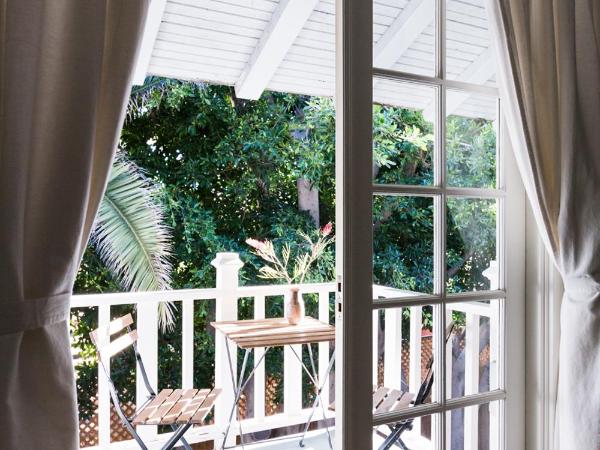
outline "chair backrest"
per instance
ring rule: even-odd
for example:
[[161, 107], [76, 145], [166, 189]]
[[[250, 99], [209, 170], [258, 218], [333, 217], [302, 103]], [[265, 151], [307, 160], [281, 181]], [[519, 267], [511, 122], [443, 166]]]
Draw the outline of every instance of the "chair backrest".
[[[113, 382], [108, 368], [105, 364], [110, 358], [131, 346], [135, 356], [137, 366], [141, 374], [147, 390], [152, 398], [156, 393], [150, 383], [140, 354], [139, 353], [136, 345], [138, 338], [137, 330], [132, 329], [133, 319], [131, 314], [127, 314], [112, 321], [108, 325], [95, 329], [89, 334], [92, 342], [96, 348], [99, 358], [99, 363], [103, 370], [108, 380], [110, 394], [118, 414], [123, 422], [131, 432], [131, 427], [128, 421], [124, 410], [119, 400], [118, 391]], [[119, 334], [119, 336], [111, 340], [111, 336]]]
[[[138, 337], [137, 330], [131, 328], [133, 321], [131, 314], [127, 314], [112, 321], [107, 325], [96, 329], [89, 334], [92, 342], [96, 348], [101, 360], [108, 360], [113, 356], [129, 347], [137, 342]], [[112, 336], [121, 333], [125, 328], [126, 332], [115, 339], [111, 340]]]
[[[99, 358], [99, 364], [102, 368], [108, 381], [109, 392], [116, 411], [123, 424], [138, 443], [143, 450], [147, 448], [137, 433], [126, 413], [120, 401], [118, 391], [114, 384], [110, 375], [110, 371], [105, 362], [109, 362], [110, 358], [131, 346], [133, 350], [136, 360], [136, 364], [141, 372], [143, 379], [148, 391], [152, 397], [156, 395], [150, 384], [138, 350], [136, 345], [138, 338], [137, 330], [132, 329], [133, 319], [131, 314], [127, 314], [110, 322], [108, 325], [97, 328], [90, 333], [90, 337], [92, 342], [96, 348]], [[112, 335], [118, 335], [118, 337], [112, 339]]]
[[[413, 402], [415, 406], [418, 405], [423, 404], [429, 395], [432, 389], [433, 383], [434, 374], [433, 369], [433, 356], [431, 356], [426, 366], [428, 370], [427, 373]], [[454, 321], [451, 321], [446, 328], [445, 337], [445, 341], [446, 345], [450, 338], [455, 327]]]

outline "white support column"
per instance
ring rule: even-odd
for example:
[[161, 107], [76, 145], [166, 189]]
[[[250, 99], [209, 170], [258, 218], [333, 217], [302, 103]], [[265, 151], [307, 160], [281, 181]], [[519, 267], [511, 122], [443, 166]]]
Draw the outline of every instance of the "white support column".
[[[265, 361], [258, 363], [263, 357], [265, 350], [264, 348], [256, 348], [254, 351], [254, 362], [255, 366], [254, 381], [254, 419], [263, 419], [265, 415]], [[263, 319], [265, 316], [265, 295], [258, 295], [254, 297], [254, 319]]]
[[[330, 345], [327, 341], [319, 344], [318, 365], [319, 380], [321, 383], [325, 382], [325, 376], [329, 362]], [[329, 291], [321, 291], [319, 294], [319, 320], [326, 323], [329, 323]], [[321, 395], [326, 408], [330, 404], [329, 391], [329, 381], [328, 379], [324, 386]]]
[[[302, 345], [284, 346], [284, 413], [288, 415], [299, 415], [302, 408], [302, 367], [300, 363], [293, 353], [292, 348], [301, 359], [302, 355]], [[285, 294], [284, 302], [288, 303], [290, 294], [289, 292]]]
[[[465, 357], [465, 395], [471, 395], [479, 392], [479, 367], [480, 321], [480, 315], [466, 312], [466, 324], [465, 347], [464, 351]], [[465, 409], [464, 418], [464, 450], [477, 450], [478, 446], [478, 407], [470, 407]]]
[[[231, 320], [237, 320], [238, 308], [237, 309], [239, 271], [243, 265], [237, 253], [218, 253], [212, 264], [216, 269], [216, 288], [218, 292], [216, 300], [216, 321]], [[226, 338], [218, 331], [215, 336], [215, 387], [223, 389], [215, 404], [215, 422], [218, 427], [225, 428], [234, 399], [234, 387], [232, 383], [226, 349]], [[230, 343], [231, 357], [231, 362], [234, 372], [237, 373], [237, 346]], [[237, 432], [237, 427], [234, 420], [226, 445], [235, 445], [235, 439]], [[215, 448], [220, 448], [220, 443], [215, 442]]]
[[[111, 404], [108, 381], [102, 367], [98, 363], [98, 437], [100, 446], [108, 446], [110, 443], [111, 430], [110, 429], [110, 410]], [[98, 306], [98, 327], [106, 327], [110, 321], [110, 305], [106, 304]], [[102, 361], [110, 374], [110, 358], [105, 357]]]
[[[421, 365], [422, 343], [422, 306], [415, 306], [410, 308], [410, 322], [409, 363], [409, 391], [414, 394], [418, 393], [421, 383]], [[413, 429], [416, 434], [420, 434], [421, 422], [420, 418], [417, 418], [414, 422]]]
[[194, 350], [193, 342], [194, 342], [194, 299], [187, 299], [182, 301], [182, 388], [187, 389], [193, 388], [193, 372]]
[[397, 389], [401, 389], [401, 371], [402, 337], [402, 308], [390, 308], [385, 310], [385, 323], [384, 362], [384, 385], [389, 388]]
[[[158, 389], [158, 301], [146, 301], [137, 304], [137, 315], [136, 326], [138, 333], [138, 339], [137, 346], [145, 367], [150, 385], [154, 390]], [[140, 405], [148, 399], [149, 393], [145, 385], [140, 371], [136, 371], [136, 404]], [[157, 427], [153, 426], [139, 427], [138, 433], [145, 439], [151, 439], [157, 436]]]

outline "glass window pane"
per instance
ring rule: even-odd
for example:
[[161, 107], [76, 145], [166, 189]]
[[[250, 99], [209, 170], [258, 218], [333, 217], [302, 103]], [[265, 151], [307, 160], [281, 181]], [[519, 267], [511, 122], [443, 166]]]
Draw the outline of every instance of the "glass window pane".
[[438, 309], [429, 305], [373, 310], [373, 383], [375, 390], [373, 401], [374, 414], [405, 410], [417, 405], [431, 403], [434, 393], [433, 355], [434, 351], [433, 325]]
[[455, 398], [494, 390], [499, 387], [498, 377], [499, 369], [499, 330], [500, 324], [499, 313], [500, 299], [490, 301], [479, 301], [452, 303], [446, 304], [446, 321], [449, 326], [450, 331], [446, 338], [446, 393], [448, 398]]
[[494, 401], [494, 402], [448, 411], [446, 420], [447, 428], [446, 437], [447, 441], [446, 448], [450, 450], [476, 449], [483, 450], [498, 450], [500, 447], [500, 401]]
[[494, 289], [498, 288], [498, 275], [496, 237], [497, 205], [497, 199], [482, 199], [450, 197], [447, 201], [447, 291], [451, 293]]
[[[433, 450], [437, 448], [435, 432], [436, 423], [439, 419], [439, 415], [428, 415], [391, 424], [387, 424], [374, 427], [373, 444], [373, 449], [387, 448], [389, 447], [382, 447], [385, 442], [396, 441], [389, 448], [394, 449], [425, 450]], [[392, 434], [395, 430], [398, 439], [394, 439]]]
[[373, 5], [373, 67], [391, 69], [416, 74], [433, 76], [435, 69], [435, 0], [374, 0]]
[[375, 78], [373, 85], [373, 98], [375, 103], [373, 109], [373, 178], [375, 183], [422, 185], [433, 183], [433, 161], [435, 98], [435, 88], [423, 85]]
[[390, 297], [409, 296], [433, 292], [433, 212], [433, 198], [382, 195], [376, 195], [373, 201], [373, 279], [376, 286], [374, 297]]
[[497, 98], [455, 90], [448, 90], [446, 96], [446, 135], [447, 173], [448, 185], [455, 187], [496, 188], [497, 133], [496, 128], [497, 121]]
[[491, 43], [491, 37], [485, 4], [486, 0], [470, 0], [466, 2], [459, 0], [446, 0], [446, 75], [448, 79], [483, 85], [495, 86], [495, 58]]

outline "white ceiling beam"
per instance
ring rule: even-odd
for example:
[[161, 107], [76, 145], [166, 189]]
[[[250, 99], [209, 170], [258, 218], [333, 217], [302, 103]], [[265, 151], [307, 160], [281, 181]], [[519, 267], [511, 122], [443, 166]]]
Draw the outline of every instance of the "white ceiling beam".
[[140, 50], [136, 64], [133, 80], [133, 85], [142, 85], [146, 76], [153, 50], [164, 12], [167, 0], [151, 0], [146, 21]]
[[[457, 79], [458, 81], [476, 84], [483, 84], [490, 80], [495, 73], [495, 57], [492, 48], [488, 47], [477, 59], [464, 69]], [[446, 100], [446, 116], [452, 115], [471, 94], [452, 90], [448, 90]], [[423, 112], [424, 117], [431, 121], [434, 118], [435, 104], [430, 104]]]
[[374, 66], [381, 68], [392, 68], [397, 61], [412, 44], [421, 34], [434, 20], [435, 0], [411, 0], [385, 32], [380, 38], [374, 48]]
[[235, 86], [235, 91], [238, 98], [257, 100], [266, 87], [314, 9], [319, 0], [281, 0], [273, 14], [272, 19], [263, 33], [255, 49]]

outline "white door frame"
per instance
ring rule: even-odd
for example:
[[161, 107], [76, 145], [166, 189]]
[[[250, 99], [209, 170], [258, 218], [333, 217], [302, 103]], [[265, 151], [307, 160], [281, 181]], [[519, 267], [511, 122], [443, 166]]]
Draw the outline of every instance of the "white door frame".
[[[372, 315], [373, 307], [372, 274], [372, 196], [375, 191], [372, 179], [372, 99], [373, 75], [397, 77], [397, 72], [372, 68], [372, 25], [373, 9], [372, 0], [337, 0], [336, 13], [336, 265], [338, 280], [338, 291], [336, 301], [336, 450], [372, 449], [374, 423], [372, 412]], [[498, 247], [498, 255], [501, 261], [499, 298], [506, 298], [501, 308], [505, 321], [499, 338], [504, 347], [500, 356], [503, 369], [497, 390], [448, 401], [438, 393], [440, 404], [424, 405], [422, 409], [437, 413], [486, 401], [500, 400], [504, 432], [499, 437], [498, 449], [525, 449], [525, 319], [525, 195], [508, 141], [504, 121], [500, 120], [498, 148], [502, 149], [498, 164], [503, 169], [499, 171], [498, 186], [505, 193], [498, 214], [498, 239], [505, 244]], [[435, 78], [401, 74], [404, 79], [418, 81], [433, 81], [441, 87], [462, 89], [495, 95], [496, 89], [444, 79], [444, 48], [439, 48]], [[444, 0], [437, 0], [436, 27], [439, 34], [445, 29]], [[437, 449], [448, 450], [443, 430], [437, 428], [440, 438]], [[444, 118], [444, 96], [438, 96], [438, 106]], [[443, 139], [444, 124], [437, 126], [438, 140]], [[466, 294], [453, 296], [468, 301], [473, 296]], [[443, 427], [446, 415], [441, 413], [439, 425]], [[467, 196], [469, 189], [453, 189]], [[440, 374], [445, 371], [440, 360], [437, 365]], [[438, 325], [438, 335], [442, 338], [442, 323]], [[408, 417], [414, 414], [409, 412], [402, 415]], [[438, 143], [436, 152], [443, 146]], [[437, 280], [442, 287], [444, 280]]]
[[338, 287], [336, 305], [336, 449], [372, 449], [372, 358], [367, 356], [371, 354], [372, 340], [371, 318], [372, 314], [372, 149], [372, 1], [358, 0], [338, 0], [336, 6], [336, 247]]

